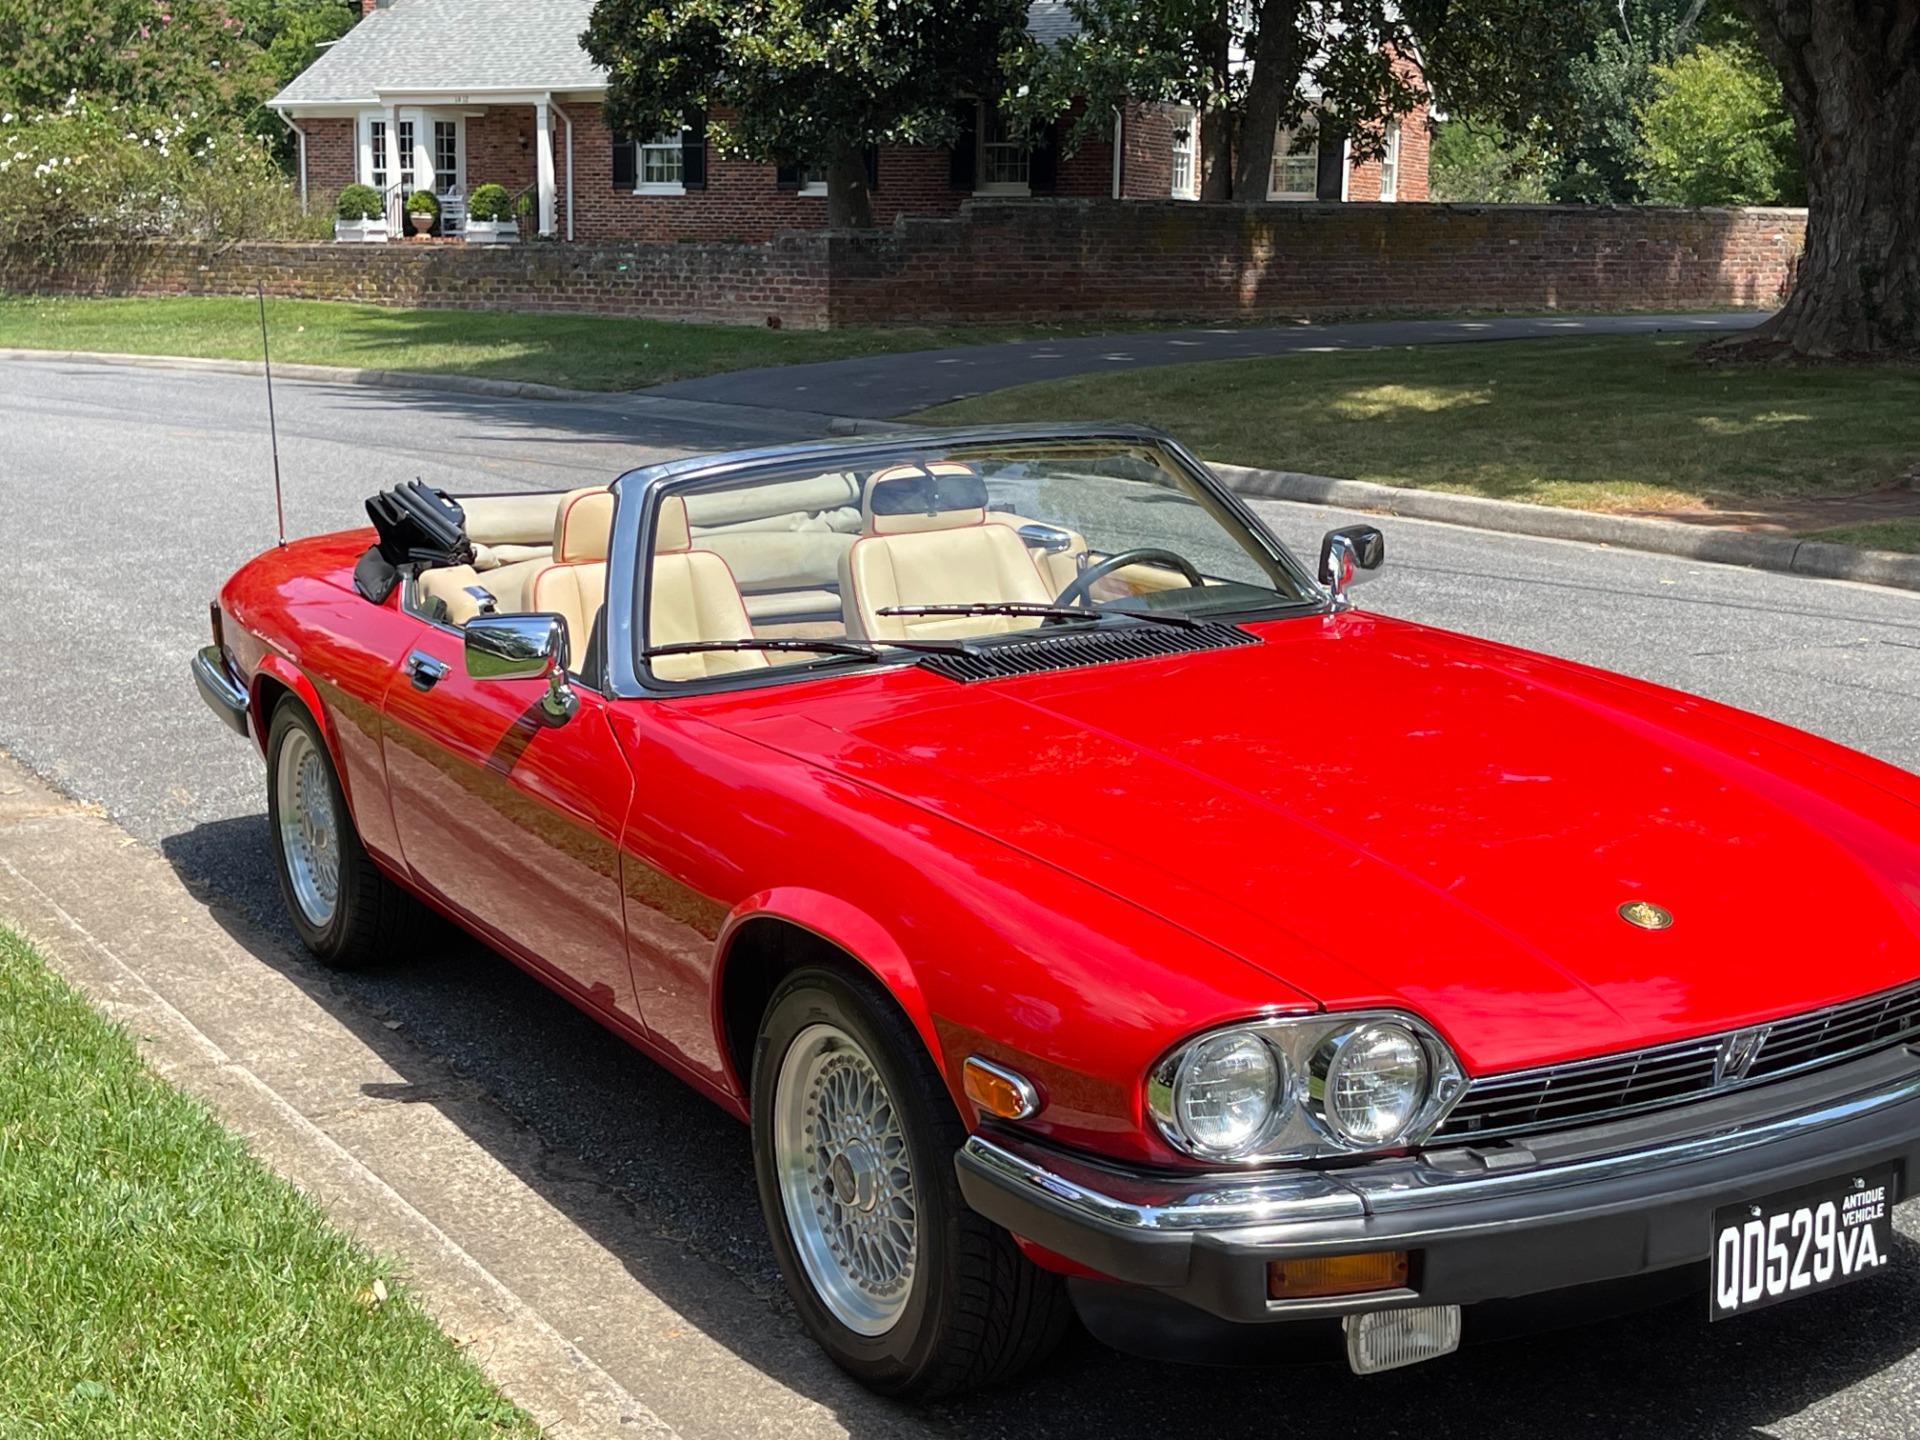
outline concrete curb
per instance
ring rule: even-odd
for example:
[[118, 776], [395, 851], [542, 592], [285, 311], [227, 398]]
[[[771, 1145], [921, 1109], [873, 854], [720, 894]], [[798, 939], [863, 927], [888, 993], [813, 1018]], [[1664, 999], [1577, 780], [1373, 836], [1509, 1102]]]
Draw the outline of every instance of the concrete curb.
[[[769, 430], [812, 429], [836, 436], [897, 433], [922, 427], [895, 421], [651, 395], [644, 392], [579, 390], [535, 383], [425, 372], [348, 367], [282, 362], [272, 368], [277, 379], [390, 389], [413, 390], [556, 402], [612, 404], [640, 409], [669, 418], [737, 424]], [[263, 376], [265, 368], [261, 361], [104, 352], [0, 348], [0, 360], [36, 363], [78, 363], [139, 368]]]
[[1920, 555], [1868, 550], [1794, 537], [1613, 515], [1209, 462], [1211, 470], [1242, 495], [1367, 511], [1537, 537], [1571, 540], [1825, 579], [1842, 580], [1920, 591]]

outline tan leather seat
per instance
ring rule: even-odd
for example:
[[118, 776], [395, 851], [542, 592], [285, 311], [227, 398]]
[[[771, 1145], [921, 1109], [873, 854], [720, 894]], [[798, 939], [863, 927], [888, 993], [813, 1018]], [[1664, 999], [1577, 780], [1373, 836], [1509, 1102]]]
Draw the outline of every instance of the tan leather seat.
[[571, 669], [577, 674], [584, 662], [593, 626], [604, 603], [614, 498], [609, 490], [585, 487], [563, 496], [554, 516], [553, 562], [540, 568], [527, 585], [523, 610], [529, 613], [554, 613], [567, 620]]
[[[724, 558], [710, 551], [693, 549], [685, 502], [676, 496], [663, 499], [657, 520], [646, 641], [650, 647], [709, 640], [750, 639], [754, 634], [741, 594]], [[767, 667], [768, 654], [757, 651], [717, 651], [658, 657], [649, 662], [654, 675], [662, 680], [681, 681]]]
[[980, 635], [1033, 627], [1033, 619], [1003, 616], [888, 616], [878, 613], [888, 607], [1003, 602], [1043, 605], [1053, 602], [1053, 591], [1013, 527], [988, 521], [986, 483], [968, 467], [947, 461], [928, 467], [898, 465], [870, 478], [863, 502], [867, 532], [849, 549], [841, 567], [841, 591], [848, 634], [854, 638], [883, 640]]

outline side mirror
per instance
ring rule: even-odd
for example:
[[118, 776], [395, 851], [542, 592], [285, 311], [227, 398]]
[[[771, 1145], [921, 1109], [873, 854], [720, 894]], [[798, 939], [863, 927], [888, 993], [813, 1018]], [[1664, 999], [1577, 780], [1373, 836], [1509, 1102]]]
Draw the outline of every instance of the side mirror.
[[570, 653], [567, 620], [556, 614], [483, 614], [472, 617], [464, 628], [464, 661], [468, 677], [478, 680], [546, 679], [549, 689], [539, 704], [544, 722], [555, 727], [566, 723], [578, 709], [578, 698], [565, 679]]
[[1352, 603], [1347, 593], [1350, 587], [1364, 578], [1365, 573], [1380, 570], [1385, 558], [1384, 534], [1372, 525], [1356, 525], [1329, 531], [1323, 539], [1319, 565], [1319, 582], [1331, 590], [1335, 612], [1350, 608]]

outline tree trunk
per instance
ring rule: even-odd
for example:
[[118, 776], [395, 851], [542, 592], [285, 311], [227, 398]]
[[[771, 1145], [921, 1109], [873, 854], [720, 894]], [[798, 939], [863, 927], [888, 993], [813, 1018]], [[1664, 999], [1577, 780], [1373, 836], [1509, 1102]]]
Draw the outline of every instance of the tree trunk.
[[1198, 114], [1199, 132], [1197, 152], [1201, 163], [1199, 198], [1204, 201], [1224, 201], [1232, 198], [1232, 166], [1235, 136], [1230, 92], [1231, 78], [1231, 30], [1226, 3], [1222, 3], [1199, 39], [1208, 59], [1207, 97]]
[[1777, 344], [1809, 357], [1920, 352], [1920, 0], [1742, 0], [1769, 57], [1783, 78], [1787, 106], [1794, 119], [1807, 183], [1809, 212], [1806, 245], [1792, 294], [1780, 314], [1749, 342], [1761, 346]]
[[1299, 0], [1266, 0], [1257, 8], [1258, 26], [1253, 52], [1253, 64], [1238, 147], [1234, 191], [1241, 199], [1265, 199], [1269, 194], [1277, 128], [1296, 119], [1284, 113], [1298, 81], [1301, 64]]
[[869, 229], [873, 226], [870, 188], [864, 152], [854, 148], [829, 163], [827, 175], [827, 226], [832, 229]]

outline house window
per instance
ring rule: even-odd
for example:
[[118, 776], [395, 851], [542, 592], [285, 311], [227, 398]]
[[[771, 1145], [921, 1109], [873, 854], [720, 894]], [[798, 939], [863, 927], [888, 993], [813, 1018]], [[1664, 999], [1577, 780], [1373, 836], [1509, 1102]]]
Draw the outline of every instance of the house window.
[[800, 168], [799, 176], [798, 193], [805, 196], [816, 196], [825, 197], [828, 193], [828, 167], [823, 163]]
[[998, 111], [983, 105], [980, 110], [979, 177], [977, 189], [982, 193], [1028, 193], [1031, 176], [1031, 146], [1027, 134], [1012, 128]]
[[1171, 157], [1171, 181], [1170, 192], [1173, 197], [1191, 199], [1197, 197], [1197, 168], [1196, 163], [1197, 115], [1192, 109], [1174, 111], [1172, 116]]
[[680, 132], [670, 132], [638, 145], [637, 190], [642, 192], [680, 193], [683, 187], [684, 171], [684, 148]]
[[1318, 175], [1318, 127], [1304, 126], [1294, 129], [1279, 129], [1276, 134], [1268, 196], [1269, 200], [1312, 200], [1317, 197]]
[[403, 193], [411, 195], [417, 189], [416, 164], [416, 127], [412, 120], [402, 120], [397, 124], [397, 142], [399, 169], [399, 184]]
[[1397, 201], [1397, 195], [1401, 132], [1400, 123], [1396, 120], [1389, 123], [1385, 132], [1383, 153], [1381, 158], [1380, 199], [1384, 202]]
[[434, 121], [433, 128], [434, 189], [440, 194], [450, 194], [459, 188], [458, 122]]

